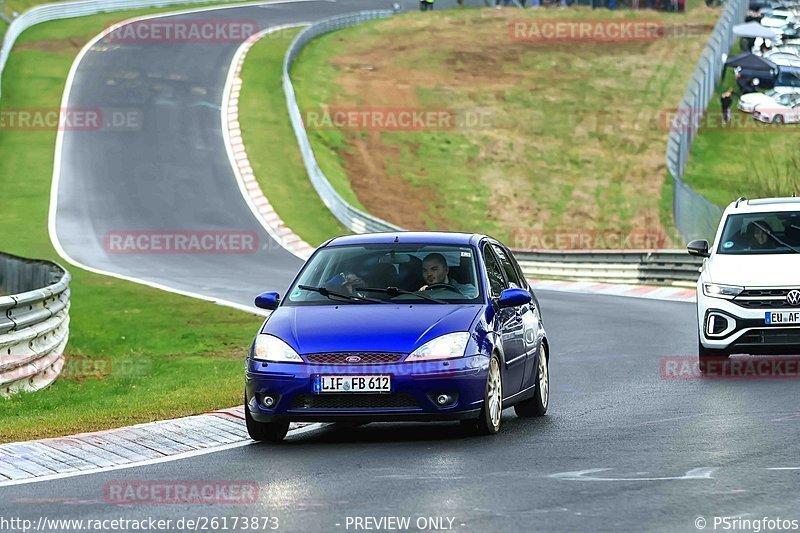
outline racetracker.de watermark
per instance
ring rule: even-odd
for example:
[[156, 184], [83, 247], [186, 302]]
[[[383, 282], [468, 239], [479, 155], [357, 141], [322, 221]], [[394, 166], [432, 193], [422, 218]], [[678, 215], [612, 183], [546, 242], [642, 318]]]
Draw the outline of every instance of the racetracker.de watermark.
[[230, 505], [252, 504], [258, 502], [259, 492], [259, 485], [254, 481], [209, 480], [112, 480], [104, 484], [104, 502], [111, 504], [144, 504], [148, 505], [169, 504], [198, 504], [207, 505], [211, 504]]
[[697, 109], [670, 109], [661, 111], [659, 123], [662, 131], [670, 131], [673, 127], [680, 131], [688, 132], [702, 129], [707, 130], [739, 131], [784, 132], [800, 131], [800, 124], [796, 123], [786, 124], [776, 121], [774, 117], [781, 116], [785, 121], [788, 113], [785, 108], [765, 106], [759, 106], [759, 113], [768, 114], [769, 119], [765, 122], [756, 119], [754, 114], [745, 113], [732, 109], [728, 120], [724, 119], [720, 111]]
[[582, 250], [605, 249], [627, 249], [646, 250], [663, 248], [667, 237], [664, 232], [656, 229], [648, 230], [597, 230], [563, 229], [544, 230], [534, 229], [518, 229], [511, 232], [511, 244], [513, 248], [527, 250]]
[[794, 357], [769, 357], [765, 356], [755, 357], [709, 357], [700, 362], [697, 356], [669, 356], [659, 359], [659, 373], [662, 379], [678, 381], [700, 379], [724, 379], [747, 380], [782, 379], [800, 379], [800, 358]]
[[663, 38], [665, 34], [665, 28], [662, 22], [654, 20], [597, 19], [593, 20], [557, 19], [517, 19], [509, 22], [508, 31], [511, 40], [517, 42], [650, 42]]
[[196, 19], [149, 19], [126, 24], [113, 24], [106, 28], [105, 38], [106, 42], [115, 43], [239, 43], [256, 34], [259, 30], [258, 22], [251, 20]]
[[84, 131], [91, 132], [95, 131], [114, 132], [139, 131], [143, 126], [143, 114], [141, 109], [133, 108], [21, 108], [0, 110], [0, 130], [7, 131]]
[[247, 254], [256, 253], [259, 249], [259, 236], [257, 232], [250, 231], [206, 230], [208, 231], [109, 231], [104, 236], [104, 248], [107, 253], [114, 254]]
[[310, 110], [305, 113], [304, 122], [307, 129], [316, 130], [394, 131], [450, 130], [455, 129], [486, 129], [493, 125], [494, 113], [488, 109], [439, 109], [392, 107], [332, 107], [323, 109]]

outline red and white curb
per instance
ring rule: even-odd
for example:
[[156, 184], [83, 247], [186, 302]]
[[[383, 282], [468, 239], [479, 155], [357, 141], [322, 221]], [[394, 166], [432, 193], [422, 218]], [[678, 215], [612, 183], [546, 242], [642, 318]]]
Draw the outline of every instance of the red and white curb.
[[547, 290], [587, 294], [594, 294], [641, 298], [672, 301], [691, 302], [696, 302], [696, 290], [679, 287], [665, 287], [586, 282], [557, 281], [539, 280], [532, 279], [528, 281], [534, 289]]
[[290, 252], [303, 259], [307, 259], [315, 249], [304, 241], [289, 228], [278, 215], [259, 185], [249, 160], [243, 140], [239, 119], [239, 99], [242, 86], [241, 71], [246, 55], [255, 43], [271, 33], [294, 27], [306, 26], [308, 24], [292, 24], [273, 27], [253, 35], [241, 45], [234, 56], [226, 83], [222, 101], [222, 129], [230, 161], [239, 184], [240, 189], [252, 212], [272, 238]]
[[[141, 466], [186, 458], [253, 444], [249, 438], [245, 424], [243, 405], [200, 415], [141, 424], [115, 429], [33, 441], [9, 443], [0, 445], [0, 486], [16, 485]], [[320, 424], [292, 424], [289, 435], [296, 435], [320, 428]]]

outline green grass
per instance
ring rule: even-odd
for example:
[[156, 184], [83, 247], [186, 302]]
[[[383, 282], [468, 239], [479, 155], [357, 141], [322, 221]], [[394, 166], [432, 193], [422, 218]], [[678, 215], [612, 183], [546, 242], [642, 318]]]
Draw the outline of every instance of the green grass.
[[282, 63], [287, 47], [299, 29], [275, 34], [260, 40], [249, 52], [242, 72], [243, 84], [239, 103], [240, 123], [249, 158], [261, 187], [283, 221], [307, 242], [315, 246], [336, 235], [348, 233], [323, 204], [308, 178], [289, 119], [281, 83]]
[[694, 141], [687, 164], [684, 179], [698, 193], [703, 195], [717, 205], [724, 206], [741, 196], [752, 198], [762, 197], [785, 196], [800, 192], [800, 160], [797, 151], [800, 128], [796, 123], [780, 126], [764, 125], [754, 120], [751, 114], [743, 113], [736, 108], [738, 98], [734, 97], [731, 126], [721, 127], [721, 113], [720, 94], [731, 87], [738, 91], [733, 73], [729, 68], [726, 76], [713, 97], [703, 124]]
[[[67, 359], [93, 358], [111, 373], [98, 379], [61, 379], [45, 391], [19, 395], [7, 401], [0, 400], [0, 442], [37, 438], [114, 427], [128, 424], [198, 413], [241, 403], [243, 355], [261, 319], [239, 311], [71, 268], [72, 278], [70, 342], [66, 349]], [[47, 230], [47, 221], [56, 131], [25, 131], [2, 129], [0, 139], [0, 250], [19, 255], [61, 261], [51, 246]], [[3, 93], [0, 109], [59, 108], [66, 77], [78, 48], [112, 22], [161, 9], [120, 12], [42, 24], [26, 32], [18, 43], [30, 45], [12, 53], [3, 78]], [[37, 41], [63, 39], [63, 46], [36, 46]]]
[[[321, 167], [343, 197], [358, 200], [373, 214], [407, 227], [418, 228], [481, 231], [506, 240], [514, 231], [530, 229], [610, 230], [661, 229], [675, 236], [671, 212], [664, 196], [670, 192], [664, 158], [667, 131], [661, 124], [662, 111], [676, 106], [719, 12], [698, 5], [687, 15], [579, 10], [457, 10], [423, 14], [413, 13], [328, 34], [310, 43], [300, 55], [292, 73], [301, 109], [306, 113], [323, 107], [402, 107], [488, 111], [490, 125], [418, 131], [310, 131], [310, 138]], [[508, 42], [508, 21], [524, 17], [585, 20], [616, 17], [655, 19], [668, 26], [688, 21], [703, 27], [690, 37], [672, 37], [646, 43], [530, 43]], [[394, 194], [395, 202], [380, 200], [382, 189]], [[361, 166], [364, 153], [371, 154], [370, 166]]]

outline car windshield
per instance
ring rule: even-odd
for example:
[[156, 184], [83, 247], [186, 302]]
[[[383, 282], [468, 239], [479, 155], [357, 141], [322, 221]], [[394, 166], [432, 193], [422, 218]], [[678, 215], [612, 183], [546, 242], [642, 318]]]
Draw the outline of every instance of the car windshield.
[[292, 287], [284, 304], [290, 306], [376, 303], [450, 304], [459, 303], [477, 303], [481, 301], [481, 284], [478, 276], [475, 250], [469, 246], [391, 243], [385, 244], [334, 246], [321, 249], [311, 258]]
[[[771, 89], [763, 93], [767, 96], [773, 98], [777, 98], [779, 93], [776, 90], [772, 89]], [[756, 94], [758, 93], [753, 93]]]
[[736, 254], [740, 255], [761, 254], [777, 254], [800, 253], [800, 211], [786, 211], [784, 212], [752, 213], [730, 215], [726, 220], [718, 250], [719, 254]]

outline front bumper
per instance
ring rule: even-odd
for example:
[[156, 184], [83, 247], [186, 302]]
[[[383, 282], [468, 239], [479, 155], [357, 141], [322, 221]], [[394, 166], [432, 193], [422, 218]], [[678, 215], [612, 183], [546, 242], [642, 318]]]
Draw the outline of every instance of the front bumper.
[[[697, 312], [701, 343], [707, 348], [719, 350], [723, 350], [728, 353], [739, 353], [760, 355], [779, 354], [800, 354], [800, 325], [781, 325], [767, 324], [765, 318], [766, 313], [774, 311], [786, 312], [800, 309], [772, 308], [747, 309], [729, 300], [706, 296], [698, 289], [697, 302]], [[728, 322], [728, 327], [719, 335], [709, 335], [707, 330], [708, 320], [713, 315], [724, 317]]]
[[[266, 363], [248, 359], [246, 374], [246, 406], [254, 420], [261, 422], [290, 421], [351, 421], [454, 420], [476, 417], [482, 407], [489, 362], [488, 356], [477, 355], [468, 357], [422, 363], [411, 363], [335, 365], [297, 363]], [[314, 375], [391, 375], [391, 393], [338, 393], [316, 394], [313, 389]], [[455, 398], [455, 402], [443, 407], [438, 406], [434, 399], [440, 394], [447, 394]], [[267, 408], [264, 400], [266, 396], [271, 396], [275, 403]]]

